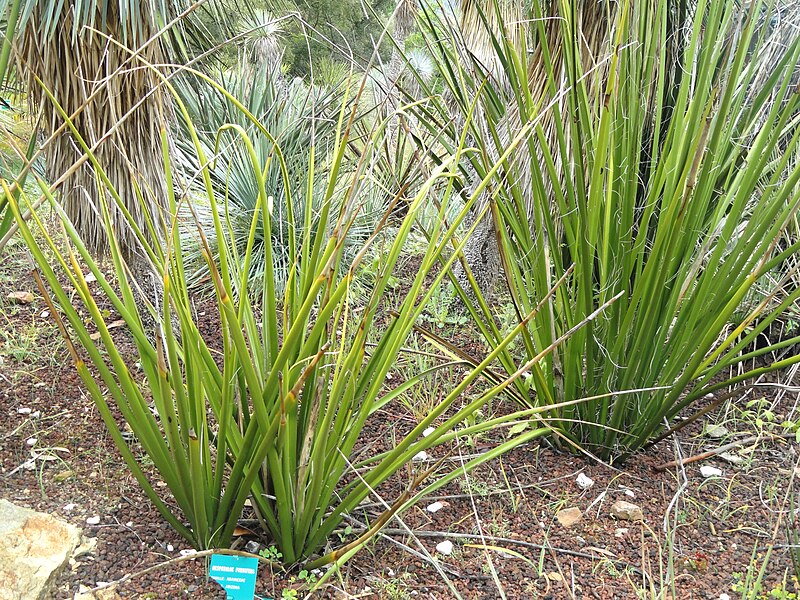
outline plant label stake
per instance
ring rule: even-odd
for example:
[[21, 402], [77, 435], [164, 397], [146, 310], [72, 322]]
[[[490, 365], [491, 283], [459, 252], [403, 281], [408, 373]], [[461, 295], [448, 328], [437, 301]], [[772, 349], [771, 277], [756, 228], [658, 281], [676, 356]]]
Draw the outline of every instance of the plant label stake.
[[217, 554], [211, 556], [211, 562], [209, 570], [209, 576], [222, 586], [226, 593], [228, 600], [253, 600], [255, 593], [255, 589], [258, 564], [258, 559], [245, 557]]

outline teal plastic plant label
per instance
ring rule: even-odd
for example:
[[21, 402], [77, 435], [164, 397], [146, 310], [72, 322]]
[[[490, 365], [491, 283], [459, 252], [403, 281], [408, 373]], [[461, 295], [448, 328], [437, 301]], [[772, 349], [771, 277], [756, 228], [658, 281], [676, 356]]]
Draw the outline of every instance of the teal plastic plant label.
[[222, 586], [226, 592], [228, 600], [253, 600], [255, 593], [258, 559], [254, 558], [217, 554], [211, 556], [211, 562], [209, 570], [209, 576]]

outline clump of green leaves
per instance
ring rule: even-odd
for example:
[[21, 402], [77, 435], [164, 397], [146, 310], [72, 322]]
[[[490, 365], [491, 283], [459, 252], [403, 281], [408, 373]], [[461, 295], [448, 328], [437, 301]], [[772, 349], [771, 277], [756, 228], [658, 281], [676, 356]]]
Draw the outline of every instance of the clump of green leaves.
[[[435, 50], [440, 78], [447, 83], [450, 102], [432, 102], [420, 107], [433, 134], [449, 132], [446, 145], [473, 144], [479, 149], [463, 165], [466, 195], [482, 197], [476, 220], [491, 219], [493, 235], [498, 241], [504, 288], [514, 305], [517, 323], [535, 311], [522, 336], [523, 356], [503, 351], [498, 358], [504, 372], [515, 373], [521, 361], [537, 356], [583, 319], [590, 323], [532, 369], [527, 382], [518, 378], [509, 394], [522, 405], [554, 408], [547, 413], [566, 447], [586, 450], [605, 459], [623, 460], [663, 431], [664, 423], [707, 394], [800, 360], [796, 355], [728, 378], [729, 369], [775, 348], [751, 350], [753, 339], [800, 297], [800, 288], [789, 289], [777, 301], [754, 306], [731, 331], [728, 325], [757, 280], [800, 250], [799, 241], [777, 245], [800, 205], [800, 169], [793, 158], [800, 142], [800, 97], [793, 73], [800, 57], [800, 38], [794, 36], [773, 58], [767, 70], [755, 59], [771, 40], [759, 25], [772, 6], [757, 2], [742, 8], [735, 1], [698, 2], [693, 11], [675, 10], [667, 0], [610, 4], [593, 31], [605, 31], [600, 54], [585, 64], [579, 5], [533, 2], [524, 48], [512, 48], [501, 35], [488, 34], [508, 88], [494, 83], [499, 77], [458, 61], [458, 36], [431, 15], [429, 46]], [[461, 297], [491, 348], [503, 337], [484, 293], [470, 275]], [[543, 293], [558, 280], [565, 284], [535, 312]], [[499, 5], [492, 2], [483, 18], [502, 13]], [[562, 402], [580, 398], [589, 401], [557, 409]], [[493, 181], [488, 189], [468, 182], [478, 179]], [[528, 79], [534, 66], [545, 78]], [[598, 317], [598, 306], [617, 300]], [[451, 122], [469, 127], [469, 137]], [[779, 342], [783, 346], [798, 342], [796, 337]]]
[[[385, 328], [375, 320], [415, 220], [435, 185], [443, 185], [442, 212], [451, 198], [454, 158], [438, 166], [416, 193], [386, 252], [367, 297], [354, 306], [349, 291], [358, 265], [378, 231], [374, 232], [350, 263], [343, 260], [347, 237], [357, 214], [369, 153], [363, 154], [353, 171], [342, 169], [355, 109], [344, 97], [337, 119], [321, 201], [316, 194], [316, 145], [308, 147], [304, 211], [292, 211], [292, 182], [281, 146], [258, 119], [217, 81], [195, 72], [208, 86], [238, 108], [251, 127], [270, 141], [285, 193], [276, 196], [267, 184], [267, 170], [246, 127], [226, 124], [216, 134], [230, 133], [248, 160], [255, 196], [246, 239], [225, 225], [224, 201], [215, 166], [188, 110], [178, 101], [211, 218], [217, 249], [213, 251], [201, 226], [195, 224], [217, 304], [212, 337], [201, 334], [187, 283], [186, 256], [178, 220], [184, 202], [194, 214], [193, 198], [179, 197], [172, 185], [174, 165], [162, 123], [164, 176], [169, 185], [168, 236], [163, 246], [147, 241], [155, 238], [135, 229], [143, 255], [161, 285], [151, 305], [142, 302], [115, 238], [110, 236], [115, 279], [108, 278], [84, 245], [44, 181], [38, 180], [43, 195], [58, 217], [61, 235], [53, 234], [24, 192], [18, 201], [9, 194], [11, 209], [35, 261], [40, 288], [59, 324], [79, 374], [131, 472], [164, 518], [197, 549], [228, 545], [247, 498], [275, 548], [271, 555], [291, 564], [317, 555], [307, 568], [348, 559], [396, 514], [463, 472], [547, 431], [543, 426], [522, 432], [454, 470], [444, 470], [439, 462], [415, 462], [406, 489], [368, 531], [338, 549], [323, 551], [344, 517], [384, 481], [406, 468], [420, 453], [514, 421], [517, 415], [507, 415], [455, 431], [462, 422], [512, 383], [517, 374], [461, 404], [464, 392], [524, 328], [519, 325], [484, 362], [469, 371], [398, 443], [380, 455], [354, 458], [366, 422], [376, 411], [419, 380], [415, 377], [388, 393], [383, 384], [403, 345], [447, 271], [441, 271], [428, 288], [424, 284], [428, 272], [440, 261], [466, 211], [449, 226], [442, 217], [429, 235], [418, 271]], [[279, 211], [285, 210], [287, 271], [283, 294], [279, 294], [272, 243], [256, 245], [257, 230], [269, 231]], [[125, 322], [136, 351], [124, 354], [109, 329], [101, 302], [108, 302]], [[93, 165], [110, 201], [124, 205], [87, 145], [62, 110], [62, 117]], [[166, 502], [142, 465], [141, 454], [156, 471], [173, 498]], [[265, 266], [255, 284], [251, 265], [256, 259]], [[132, 429], [137, 443], [123, 435], [124, 422]], [[341, 202], [335, 199], [341, 183], [349, 191]], [[99, 293], [87, 283], [87, 269], [97, 281]], [[25, 208], [33, 210], [30, 224], [22, 218]], [[99, 206], [111, 230], [107, 205]], [[314, 222], [335, 224], [331, 227], [314, 227]], [[259, 286], [258, 301], [250, 286]], [[528, 419], [538, 408], [521, 415]]]

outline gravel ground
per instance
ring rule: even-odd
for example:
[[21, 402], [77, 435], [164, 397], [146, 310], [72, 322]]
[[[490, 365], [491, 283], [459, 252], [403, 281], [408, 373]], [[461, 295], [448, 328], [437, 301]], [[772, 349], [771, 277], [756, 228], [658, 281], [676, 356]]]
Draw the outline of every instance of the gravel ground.
[[[391, 523], [385, 534], [350, 561], [316, 595], [333, 598], [450, 598], [455, 590], [465, 598], [652, 598], [651, 589], [673, 599], [740, 597], [739, 588], [754, 554], [759, 567], [773, 545], [766, 569], [766, 590], [786, 580], [786, 590], [795, 592], [784, 524], [789, 517], [787, 499], [798, 457], [794, 439], [762, 439], [732, 453], [737, 464], [718, 457], [660, 471], [654, 468], [680, 456], [688, 457], [745, 436], [782, 430], [750, 417], [736, 397], [707, 418], [681, 432], [678, 440], [664, 441], [617, 468], [559, 452], [544, 443], [522, 447], [455, 483]], [[13, 304], [5, 298], [21, 284], [8, 278], [0, 280], [0, 314], [5, 314], [5, 344], [0, 336], [0, 497], [21, 505], [49, 512], [79, 526], [96, 544], [93, 551], [77, 559], [58, 581], [58, 598], [70, 598], [82, 588], [112, 581], [180, 556], [187, 546], [148, 503], [127, 470], [79, 382], [40, 299], [25, 305]], [[206, 578], [206, 560], [195, 558], [138, 575], [116, 588], [120, 596], [132, 598], [225, 598], [219, 587]], [[377, 452], [395, 430], [402, 434], [414, 419], [402, 406], [394, 406], [369, 420], [362, 443]], [[274, 598], [304, 597], [306, 586], [296, 570], [282, 571], [264, 565], [259, 572], [257, 595]], [[769, 405], [777, 423], [794, 415], [797, 394], [767, 390], [761, 404]], [[622, 499], [642, 509], [643, 521], [624, 521], [610, 516], [611, 505]], [[406, 486], [405, 474], [380, 488], [379, 495], [390, 503]], [[365, 515], [374, 519], [382, 509], [376, 497], [351, 522], [353, 540]], [[583, 515], [576, 524], [566, 528], [555, 518], [559, 510], [576, 507]], [[704, 433], [709, 422], [724, 422], [728, 431], [721, 440]], [[486, 439], [460, 449], [465, 454], [480, 452], [497, 440]], [[236, 539], [240, 550], [248, 540], [267, 548], [271, 541], [253, 536]], [[436, 551], [437, 544], [449, 539], [454, 546], [448, 557]], [[590, 488], [581, 490], [576, 481], [580, 473], [594, 481]], [[722, 475], [704, 476], [700, 467], [717, 467]], [[443, 505], [435, 514], [424, 508], [436, 500]], [[437, 557], [439, 571], [425, 555]]]

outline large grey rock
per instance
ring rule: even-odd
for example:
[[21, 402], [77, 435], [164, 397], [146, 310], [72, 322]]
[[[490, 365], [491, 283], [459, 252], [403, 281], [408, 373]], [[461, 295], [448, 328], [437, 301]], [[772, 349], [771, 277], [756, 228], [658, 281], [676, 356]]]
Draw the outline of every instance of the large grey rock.
[[37, 600], [49, 598], [52, 586], [59, 573], [68, 562], [74, 550], [80, 543], [81, 533], [79, 529], [50, 515], [37, 512], [17, 506], [5, 500], [0, 500], [0, 600]]

